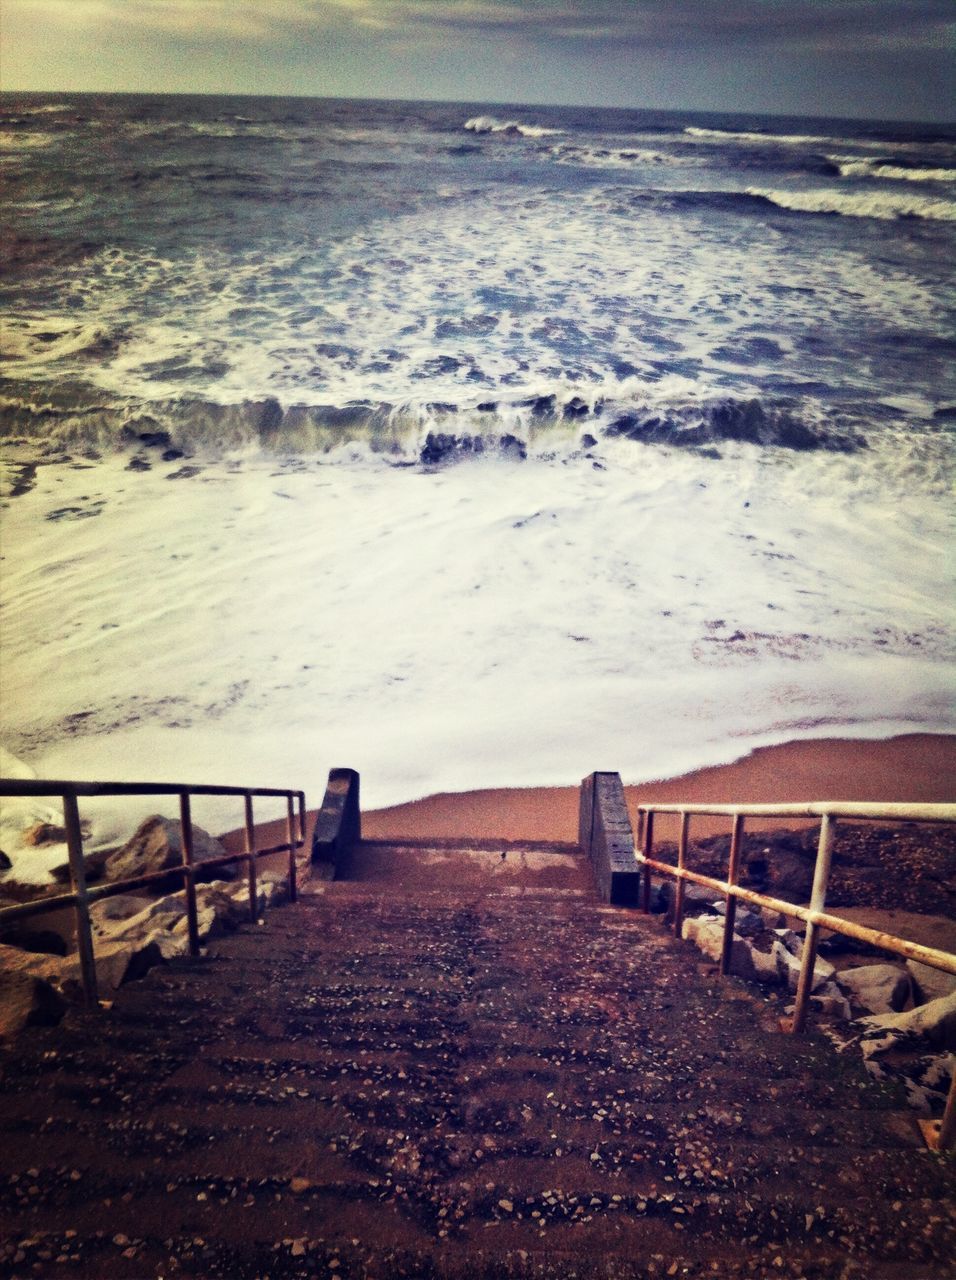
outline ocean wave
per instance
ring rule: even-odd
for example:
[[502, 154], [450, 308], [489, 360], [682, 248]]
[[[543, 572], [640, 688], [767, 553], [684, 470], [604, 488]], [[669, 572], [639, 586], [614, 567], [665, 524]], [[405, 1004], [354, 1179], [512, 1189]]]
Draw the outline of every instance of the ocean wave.
[[834, 141], [826, 136], [808, 135], [793, 135], [758, 132], [727, 130], [694, 126], [686, 126], [683, 131], [688, 136], [705, 140], [741, 142], [775, 145], [819, 145]]
[[835, 155], [827, 157], [828, 161], [836, 167], [842, 177], [858, 177], [905, 181], [956, 182], [956, 168], [906, 166], [886, 162], [876, 158], [871, 159]]
[[913, 218], [937, 221], [956, 221], [956, 201], [899, 192], [850, 193], [837, 190], [795, 191], [749, 188], [745, 194], [753, 198], [765, 200], [784, 209], [797, 212], [892, 220], [903, 218]]
[[550, 148], [550, 152], [558, 164], [607, 169], [628, 169], [645, 164], [660, 164], [675, 165], [681, 162], [677, 157], [646, 149], [589, 147], [577, 144], [559, 144]]
[[562, 130], [527, 124], [512, 120], [502, 121], [492, 116], [478, 116], [471, 118], [465, 122], [463, 129], [480, 134], [500, 134], [508, 136], [522, 136], [532, 138], [538, 138], [561, 135]]
[[704, 400], [669, 399], [611, 400], [593, 394], [549, 393], [465, 404], [447, 402], [391, 403], [359, 399], [338, 404], [282, 404], [274, 397], [229, 404], [194, 397], [157, 401], [114, 398], [81, 384], [29, 388], [19, 395], [10, 388], [0, 399], [0, 438], [42, 441], [47, 448], [162, 449], [177, 459], [187, 452], [229, 452], [254, 447], [280, 454], [326, 454], [346, 444], [360, 444], [389, 462], [434, 465], [492, 453], [514, 457], [593, 449], [603, 441], [625, 440], [647, 445], [702, 448], [729, 441], [799, 451], [854, 452], [868, 446], [858, 429], [838, 413], [826, 414], [808, 400], [718, 397]]
[[53, 134], [36, 131], [18, 131], [7, 129], [0, 131], [0, 151], [6, 151], [10, 152], [35, 150], [47, 147], [55, 140]]

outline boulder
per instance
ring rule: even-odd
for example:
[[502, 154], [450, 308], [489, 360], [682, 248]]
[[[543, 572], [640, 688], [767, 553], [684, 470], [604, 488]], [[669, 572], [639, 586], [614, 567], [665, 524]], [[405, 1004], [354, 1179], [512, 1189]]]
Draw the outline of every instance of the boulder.
[[[773, 944], [772, 951], [780, 978], [784, 981], [792, 993], [796, 993], [801, 968], [802, 944], [799, 956], [790, 949], [789, 941], [778, 938]], [[834, 966], [818, 955], [815, 959], [811, 990], [815, 992], [834, 977]], [[791, 931], [781, 931], [787, 934]]]
[[[816, 1014], [848, 1021], [852, 1019], [852, 1010], [849, 1002], [834, 981], [822, 984], [818, 991], [811, 995], [808, 1004], [809, 1011]], [[786, 1009], [786, 1014], [793, 1015], [796, 1005], [789, 1005]]]
[[0, 968], [0, 1040], [11, 1040], [27, 1025], [52, 1025], [59, 1021], [66, 1007], [65, 1001], [49, 982], [35, 975], [20, 971], [8, 971]]
[[939, 1049], [956, 1050], [956, 990], [950, 994], [905, 1012], [872, 1015], [859, 1019], [857, 1024], [862, 1031], [861, 1047], [866, 1058], [900, 1048], [934, 1047]]
[[860, 1006], [872, 1014], [895, 1012], [902, 1010], [908, 1001], [910, 993], [910, 978], [905, 969], [891, 964], [877, 964], [845, 969], [837, 975], [837, 984], [851, 999], [855, 1005]]
[[[153, 873], [182, 864], [182, 831], [181, 822], [154, 815], [143, 822], [129, 841], [106, 859], [105, 876], [107, 880], [127, 879]], [[199, 827], [193, 826], [193, 856], [196, 863], [223, 856], [226, 851], [220, 842]], [[236, 874], [233, 866], [216, 869], [217, 878], [231, 878]]]
[[916, 995], [921, 1003], [947, 996], [956, 990], [956, 976], [912, 960], [907, 960], [906, 967], [912, 980]]
[[[85, 880], [89, 884], [103, 879], [109, 859], [117, 850], [116, 845], [96, 850], [85, 854], [83, 859]], [[58, 883], [66, 885], [71, 883], [71, 875], [69, 862], [57, 865], [50, 869], [50, 877]]]
[[[49, 984], [69, 1000], [81, 1000], [83, 996], [82, 977], [79, 956], [75, 953], [64, 957], [36, 954], [0, 945], [0, 975], [21, 974], [40, 979]], [[95, 947], [95, 959], [97, 978], [101, 996], [117, 989], [124, 981], [141, 975], [158, 957], [158, 951], [141, 948], [122, 942], [109, 942]]]
[[[738, 901], [734, 921], [735, 932], [744, 935], [752, 935], [763, 931], [766, 927], [762, 916], [758, 910], [753, 909]], [[722, 917], [726, 916], [727, 902], [723, 899], [710, 902], [710, 910]]]
[[[730, 973], [745, 980], [767, 983], [779, 982], [779, 973], [775, 958], [770, 954], [758, 951], [744, 938], [735, 933], [732, 940], [729, 967]], [[724, 927], [723, 921], [711, 918], [691, 918], [684, 919], [682, 926], [682, 936], [693, 943], [711, 960], [719, 962], [722, 954]]]

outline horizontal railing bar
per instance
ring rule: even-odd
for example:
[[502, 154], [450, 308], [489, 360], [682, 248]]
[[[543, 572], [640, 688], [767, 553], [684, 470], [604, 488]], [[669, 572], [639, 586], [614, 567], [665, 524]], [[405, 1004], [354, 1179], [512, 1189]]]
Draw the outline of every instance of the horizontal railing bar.
[[75, 906], [78, 897], [72, 892], [67, 893], [35, 898], [30, 901], [0, 908], [0, 926], [10, 922], [29, 918], [64, 908]]
[[639, 853], [635, 856], [639, 862], [652, 870], [676, 879], [686, 880], [714, 890], [725, 897], [731, 896], [751, 904], [781, 913], [876, 946], [952, 974], [956, 974], [956, 955], [912, 942], [825, 912], [816, 912], [804, 907], [702, 874], [648, 858]]
[[956, 822], [956, 803], [874, 803], [839, 801], [821, 801], [795, 804], [755, 804], [747, 805], [695, 803], [691, 804], [655, 803], [640, 803], [637, 807], [639, 814], [651, 813], [677, 815], [767, 817], [811, 817], [854, 818], [880, 820], [887, 819], [921, 822]]
[[84, 782], [50, 780], [0, 779], [0, 796], [63, 796], [67, 795], [91, 797], [133, 795], [202, 795], [276, 797], [283, 798], [304, 796], [303, 792], [293, 789], [218, 786], [205, 784], [162, 783]]

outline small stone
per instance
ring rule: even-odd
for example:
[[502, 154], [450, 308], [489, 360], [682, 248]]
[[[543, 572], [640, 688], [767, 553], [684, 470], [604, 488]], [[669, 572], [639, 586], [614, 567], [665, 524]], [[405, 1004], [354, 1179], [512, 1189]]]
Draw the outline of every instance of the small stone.
[[309, 1179], [297, 1175], [290, 1180], [289, 1187], [292, 1192], [297, 1194], [308, 1190], [312, 1185]]
[[498, 1206], [508, 1213], [513, 1212], [513, 1201], [503, 1198], [498, 1201]]

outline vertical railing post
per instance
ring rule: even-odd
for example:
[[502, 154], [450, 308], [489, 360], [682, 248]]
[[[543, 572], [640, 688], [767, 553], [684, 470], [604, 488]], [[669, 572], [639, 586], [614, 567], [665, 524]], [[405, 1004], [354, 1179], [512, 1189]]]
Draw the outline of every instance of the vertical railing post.
[[[727, 881], [728, 886], [736, 886], [738, 881], [744, 828], [744, 815], [736, 813], [733, 818]], [[720, 965], [720, 973], [725, 976], [729, 971], [732, 951], [737, 902], [735, 897], [728, 893], [725, 910], [725, 920]]]
[[[679, 876], [676, 881], [673, 920], [673, 930], [675, 937], [681, 937], [681, 932], [684, 908], [685, 888], [685, 880]], [[685, 867], [689, 833], [690, 815], [685, 812], [680, 814], [680, 830], [678, 846], [678, 855], [677, 868], [682, 871]]]
[[186, 903], [189, 946], [189, 955], [198, 956], [200, 947], [194, 865], [194, 847], [190, 797], [188, 791], [180, 794], [180, 815], [182, 838], [182, 862], [184, 870], [184, 887]]
[[98, 987], [83, 856], [83, 847], [77, 798], [74, 793], [65, 793], [63, 797], [64, 822], [67, 838], [68, 853], [72, 890], [76, 896], [75, 907], [77, 945], [85, 1003], [89, 1007], [98, 1007]]
[[[646, 858], [651, 858], [653, 854], [654, 824], [654, 810], [648, 809], [645, 824], [643, 853]], [[645, 864], [643, 870], [642, 893], [642, 909], [645, 914], [649, 914], [651, 909], [651, 892], [652, 884], [650, 867]]]
[[245, 805], [245, 851], [248, 855], [248, 886], [250, 921], [255, 922], [258, 916], [257, 885], [254, 832], [253, 817], [253, 799], [251, 793], [246, 792], [244, 797]]
[[287, 795], [287, 820], [286, 824], [289, 862], [289, 887], [290, 901], [295, 902], [298, 896], [297, 887], [297, 868], [296, 847], [294, 825], [294, 807], [293, 796], [291, 792]]
[[[802, 1033], [805, 1029], [809, 1000], [812, 989], [819, 930], [817, 924], [811, 920], [807, 924], [803, 946], [801, 968], [799, 977], [790, 1032], [796, 1034]], [[825, 814], [822, 819], [816, 859], [810, 905], [811, 912], [824, 912], [832, 859], [836, 824], [829, 814]]]
[[298, 796], [299, 839], [304, 844], [306, 836], [305, 799], [304, 792], [299, 791]]

